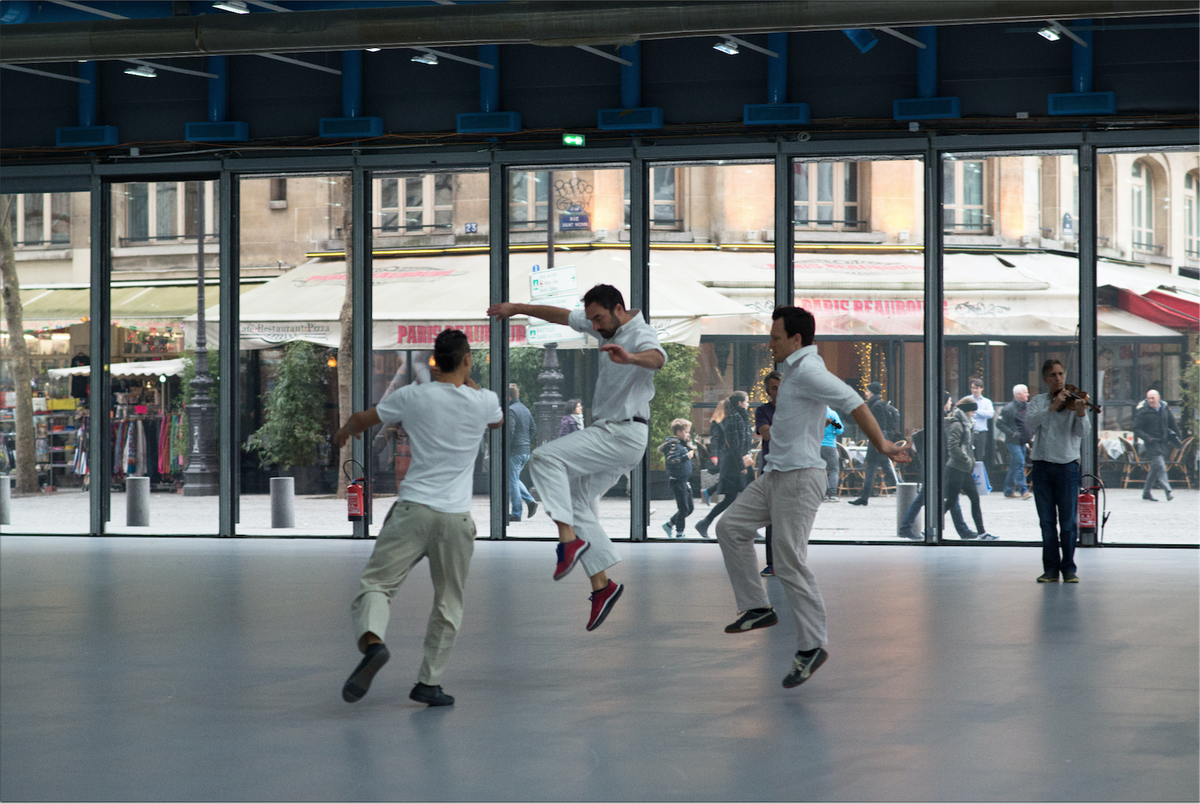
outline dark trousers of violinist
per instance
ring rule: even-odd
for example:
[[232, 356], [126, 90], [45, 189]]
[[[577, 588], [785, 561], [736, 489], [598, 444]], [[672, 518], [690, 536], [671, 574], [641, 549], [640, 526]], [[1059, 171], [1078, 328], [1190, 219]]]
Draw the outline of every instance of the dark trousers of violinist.
[[1077, 503], [1079, 480], [1079, 462], [1083, 440], [1090, 430], [1086, 400], [1073, 397], [1065, 388], [1065, 371], [1060, 361], [1049, 359], [1042, 366], [1042, 378], [1050, 391], [1030, 399], [1025, 420], [1034, 436], [1032, 483], [1043, 543], [1043, 574], [1037, 578], [1038, 582], [1057, 582], [1060, 578], [1067, 583], [1078, 583], [1074, 554], [1077, 531]]

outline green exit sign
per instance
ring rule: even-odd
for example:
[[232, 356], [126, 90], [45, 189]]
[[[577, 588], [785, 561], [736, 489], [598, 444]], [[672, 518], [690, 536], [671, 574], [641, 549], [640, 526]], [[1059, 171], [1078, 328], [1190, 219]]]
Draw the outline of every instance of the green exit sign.
[[563, 145], [581, 147], [585, 145], [585, 135], [571, 134], [564, 133], [562, 136], [562, 141]]

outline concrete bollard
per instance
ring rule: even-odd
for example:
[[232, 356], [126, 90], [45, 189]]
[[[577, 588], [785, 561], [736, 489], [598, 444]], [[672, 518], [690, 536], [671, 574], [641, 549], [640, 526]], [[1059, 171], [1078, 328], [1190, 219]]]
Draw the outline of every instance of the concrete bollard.
[[919, 484], [915, 483], [900, 482], [896, 484], [896, 511], [897, 533], [899, 530], [899, 526], [903, 519], [908, 509], [916, 498], [918, 491]]
[[294, 477], [272, 477], [270, 480], [271, 528], [295, 528], [294, 503]]
[[146, 527], [150, 525], [149, 507], [150, 477], [126, 477], [126, 526]]
[[0, 525], [6, 525], [11, 524], [11, 496], [10, 475], [0, 475]]

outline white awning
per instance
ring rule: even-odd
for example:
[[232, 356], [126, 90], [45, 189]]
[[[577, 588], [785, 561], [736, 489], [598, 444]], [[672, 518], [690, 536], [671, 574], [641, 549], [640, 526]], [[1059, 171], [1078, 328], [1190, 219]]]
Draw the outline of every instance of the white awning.
[[[155, 377], [163, 375], [168, 376], [177, 376], [183, 373], [184, 367], [184, 359], [173, 359], [156, 361], [139, 361], [111, 364], [109, 370], [110, 375], [114, 377], [123, 376], [140, 376]], [[76, 367], [49, 369], [47, 373], [53, 378], [81, 375], [85, 376], [90, 375], [91, 366], [78, 366]]]
[[[373, 346], [374, 350], [430, 349], [437, 333], [448, 327], [463, 328], [474, 346], [488, 343], [489, 257], [483, 254], [464, 256], [428, 256], [373, 260]], [[339, 317], [345, 294], [345, 261], [314, 261], [299, 267], [240, 296], [240, 349], [260, 349], [302, 339], [332, 348], [340, 345]], [[650, 289], [651, 322], [664, 342], [699, 343], [702, 317], [750, 315], [757, 311], [697, 282], [685, 268], [651, 266]], [[598, 283], [615, 285], [629, 299], [629, 251], [624, 249], [556, 253], [556, 267], [574, 266], [578, 276], [578, 296]], [[510, 300], [517, 302], [529, 302], [532, 267], [546, 261], [543, 253], [519, 253], [510, 258]], [[525, 346], [525, 328], [530, 322], [522, 316], [510, 320], [511, 345]], [[205, 311], [209, 346], [215, 346], [218, 336], [219, 306]], [[560, 348], [582, 348], [584, 340], [561, 343]], [[188, 348], [192, 347], [193, 327], [188, 329]]]

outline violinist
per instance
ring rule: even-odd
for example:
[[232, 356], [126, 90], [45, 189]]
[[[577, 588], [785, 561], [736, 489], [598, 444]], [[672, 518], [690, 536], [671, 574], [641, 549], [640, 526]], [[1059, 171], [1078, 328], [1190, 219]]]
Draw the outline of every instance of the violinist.
[[1074, 561], [1074, 550], [1077, 537], [1077, 509], [1082, 441], [1091, 429], [1087, 418], [1088, 402], [1078, 391], [1067, 391], [1064, 365], [1056, 359], [1049, 359], [1042, 365], [1042, 378], [1049, 391], [1036, 396], [1027, 404], [1026, 423], [1033, 434], [1032, 469], [1031, 477], [1043, 543], [1043, 574], [1036, 579], [1040, 583], [1058, 582], [1075, 583], [1079, 582]]

